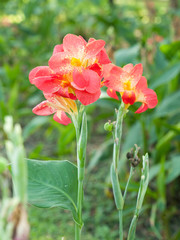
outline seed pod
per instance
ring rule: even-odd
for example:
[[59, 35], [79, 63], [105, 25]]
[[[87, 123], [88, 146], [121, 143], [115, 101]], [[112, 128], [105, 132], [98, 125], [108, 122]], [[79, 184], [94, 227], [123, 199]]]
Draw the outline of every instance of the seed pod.
[[130, 160], [131, 164], [133, 167], [137, 167], [140, 162], [140, 159], [136, 156], [133, 158], [128, 159]]
[[126, 155], [127, 159], [133, 158], [133, 154], [134, 155], [132, 152], [128, 152]]

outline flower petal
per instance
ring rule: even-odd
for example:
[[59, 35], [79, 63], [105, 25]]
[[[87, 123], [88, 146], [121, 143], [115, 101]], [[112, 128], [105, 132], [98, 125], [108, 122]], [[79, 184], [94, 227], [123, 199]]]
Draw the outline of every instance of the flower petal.
[[45, 116], [53, 114], [56, 110], [49, 106], [48, 101], [44, 101], [42, 102], [35, 107], [34, 107], [32, 111], [37, 115], [40, 115]]
[[61, 45], [56, 45], [53, 50], [53, 55], [59, 53], [60, 52], [64, 52], [63, 44], [59, 44]]
[[131, 81], [134, 87], [136, 84], [137, 84], [141, 77], [143, 72], [143, 68], [142, 64], [139, 64], [135, 65], [133, 69], [129, 72], [129, 74], [132, 80]]
[[147, 79], [143, 76], [142, 76], [136, 86], [137, 91], [145, 89], [147, 89]]
[[143, 92], [145, 96], [146, 101], [148, 108], [152, 109], [153, 108], [157, 105], [158, 101], [156, 93], [151, 89], [147, 88], [147, 89], [143, 91]]
[[111, 63], [111, 62], [105, 50], [106, 49], [103, 49], [98, 53], [97, 58], [99, 63], [102, 64], [107, 64]]
[[155, 107], [157, 105], [158, 101], [156, 93], [151, 89], [147, 88], [145, 89], [143, 89], [143, 91], [138, 93], [136, 98], [136, 102], [142, 102], [143, 104], [141, 106], [135, 113], [140, 113], [145, 111], [149, 108], [151, 109]]
[[136, 97], [134, 91], [124, 91], [123, 96], [122, 94], [122, 99], [125, 104], [128, 104], [133, 105], [135, 103]]
[[104, 82], [105, 86], [106, 86], [111, 89], [121, 92], [122, 91], [124, 91], [123, 85], [123, 81], [129, 77], [129, 73], [125, 72], [122, 68], [116, 66], [110, 63], [103, 66], [103, 70]]
[[36, 77], [33, 81], [34, 85], [41, 90], [48, 93], [53, 93], [58, 91], [60, 87], [59, 80], [55, 78], [53, 78], [50, 76], [44, 76], [42, 77]]
[[86, 91], [90, 93], [95, 93], [100, 89], [101, 85], [101, 79], [97, 73], [91, 70], [87, 70], [89, 69], [85, 70], [82, 73], [85, 80], [87, 82]]
[[105, 79], [109, 77], [110, 75], [110, 73], [112, 69], [115, 65], [111, 63], [103, 65], [103, 76]]
[[124, 71], [129, 72], [133, 69], [133, 64], [131, 63], [126, 65], [123, 67], [123, 69]]
[[61, 123], [59, 124], [67, 125], [71, 123], [71, 119], [68, 117], [67, 116], [65, 113], [66, 112], [61, 111], [57, 111], [54, 115], [53, 118], [56, 122]]
[[68, 34], [64, 37], [63, 41], [63, 45], [64, 51], [77, 58], [78, 58], [82, 55], [83, 55], [85, 47], [85, 44], [84, 39], [73, 34]]
[[88, 42], [88, 44], [86, 46], [85, 50], [86, 54], [86, 58], [89, 58], [96, 57], [97, 54], [104, 48], [105, 42], [106, 41], [100, 40], [93, 40], [95, 41]]
[[95, 71], [100, 77], [102, 74], [102, 69], [98, 63], [95, 63], [91, 65], [86, 68], [91, 70]]
[[78, 100], [84, 105], [88, 105], [98, 100], [100, 96], [101, 92], [100, 90], [93, 94], [89, 93], [85, 91], [81, 91], [77, 90], [75, 92]]
[[138, 109], [135, 113], [141, 113], [147, 110], [148, 108], [147, 104], [143, 103]]
[[69, 98], [73, 100], [77, 100], [76, 96], [72, 93], [69, 93], [68, 88], [69, 87], [64, 88], [60, 87], [58, 91], [55, 93], [65, 98]]
[[87, 43], [85, 39], [80, 35], [78, 36], [84, 43], [85, 46]]
[[72, 70], [73, 69], [70, 63], [70, 60], [67, 55], [63, 52], [59, 52], [59, 53], [53, 55], [50, 59], [48, 63], [50, 68], [55, 72], [61, 74], [65, 74]]
[[71, 82], [71, 85], [76, 89], [81, 90], [85, 90], [87, 85], [88, 85], [88, 82], [84, 77], [82, 73], [75, 69], [73, 72], [73, 82]]
[[118, 95], [117, 97], [116, 91], [108, 88], [107, 90], [107, 94], [111, 97], [117, 100], [119, 100]]
[[52, 69], [51, 69], [47, 66], [39, 66], [31, 70], [31, 72], [29, 74], [29, 79], [31, 84], [34, 84], [34, 79], [37, 77], [44, 76], [48, 76], [53, 73]]

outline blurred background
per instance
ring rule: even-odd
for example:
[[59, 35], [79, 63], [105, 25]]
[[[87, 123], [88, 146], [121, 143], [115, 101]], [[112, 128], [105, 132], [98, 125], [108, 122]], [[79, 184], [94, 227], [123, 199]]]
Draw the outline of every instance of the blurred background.
[[[74, 0], [0, 0], [0, 149], [1, 155], [5, 155], [4, 148], [5, 135], [2, 128], [5, 115], [12, 115], [15, 122], [20, 123], [23, 129], [23, 137], [28, 158], [47, 160], [52, 159], [66, 159], [76, 162], [76, 152], [75, 131], [73, 125], [63, 126], [52, 120], [52, 117], [42, 117], [32, 114], [32, 108], [44, 99], [41, 91], [29, 83], [28, 76], [31, 69], [40, 65], [47, 65], [53, 50], [54, 45], [62, 43], [63, 37], [68, 33], [81, 35], [87, 40], [91, 37], [106, 40], [106, 49], [112, 61], [120, 67], [130, 62], [134, 64], [141, 62], [144, 67], [144, 74], [147, 78], [149, 87], [157, 92], [159, 102], [156, 108], [141, 114], [133, 114], [140, 104], [131, 107], [124, 124], [120, 172], [123, 190], [129, 174], [129, 163], [126, 157], [127, 151], [133, 147], [134, 143], [141, 147], [141, 154], [148, 152], [150, 156], [150, 182], [143, 209], [143, 213], [140, 217], [137, 228], [137, 240], [144, 240], [167, 239], [176, 240], [180, 239], [180, 144], [180, 39], [180, 0]], [[103, 94], [104, 97], [88, 107], [88, 126], [89, 130], [86, 171], [84, 206], [83, 213], [85, 225], [82, 238], [86, 240], [113, 240], [118, 239], [118, 217], [114, 203], [109, 176], [112, 152], [112, 136], [104, 131], [103, 124], [109, 120], [115, 120], [114, 110], [120, 104], [115, 100], [108, 98]], [[74, 225], [69, 212], [57, 208], [44, 210], [29, 206], [29, 219], [31, 227], [31, 240], [62, 240], [73, 239]], [[138, 167], [131, 182], [124, 214], [125, 236], [127, 232], [133, 212], [139, 183], [140, 167]]]

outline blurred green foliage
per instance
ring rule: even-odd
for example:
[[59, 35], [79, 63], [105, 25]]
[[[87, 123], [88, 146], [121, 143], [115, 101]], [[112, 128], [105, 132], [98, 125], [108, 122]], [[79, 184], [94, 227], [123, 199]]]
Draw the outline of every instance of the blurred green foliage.
[[[31, 109], [44, 98], [42, 93], [28, 82], [28, 74], [31, 69], [39, 65], [47, 65], [53, 49], [54, 45], [61, 43], [65, 34], [69, 33], [80, 34], [86, 39], [92, 37], [105, 40], [108, 53], [115, 64], [122, 66], [128, 62], [137, 63], [142, 62], [144, 67], [144, 75], [148, 78], [149, 87], [157, 92], [159, 103], [156, 109], [147, 111], [139, 115], [133, 113], [139, 104], [131, 107], [128, 116], [125, 120], [121, 158], [121, 175], [123, 180], [129, 178], [124, 170], [129, 168], [125, 155], [128, 150], [136, 143], [141, 147], [142, 153], [149, 152], [150, 158], [150, 174], [151, 180], [145, 201], [144, 214], [140, 218], [139, 226], [137, 230], [137, 239], [143, 239], [148, 235], [150, 239], [179, 239], [179, 232], [178, 222], [180, 218], [178, 211], [180, 199], [178, 182], [180, 174], [179, 167], [180, 157], [179, 153], [180, 147], [180, 104], [180, 37], [177, 30], [179, 28], [180, 6], [173, 8], [175, 2], [179, 4], [179, 0], [149, 1], [141, 0], [137, 1], [133, 0], [95, 0], [91, 1], [71, 0], [1, 0], [0, 17], [0, 139], [3, 140], [3, 132], [2, 128], [4, 116], [9, 114], [13, 116], [15, 122], [20, 122], [23, 127], [23, 132], [28, 158], [45, 159], [68, 159], [75, 162], [75, 132], [72, 124], [68, 126], [63, 126], [53, 121], [51, 117], [39, 117], [33, 115]], [[109, 170], [112, 147], [110, 134], [106, 135], [103, 126], [108, 119], [114, 120], [114, 109], [119, 103], [115, 100], [104, 97], [88, 107], [88, 116], [89, 138], [87, 167], [88, 167], [85, 191], [86, 196], [84, 210], [85, 225], [89, 226], [84, 234], [87, 240], [98, 239], [116, 239], [118, 235], [117, 220], [109, 182]], [[66, 225], [67, 217], [61, 218], [67, 214], [61, 210], [62, 215], [58, 219], [59, 211], [57, 216], [50, 211], [44, 212], [39, 209], [30, 208], [30, 220], [32, 224], [31, 240], [48, 239], [58, 239], [59, 233], [71, 240], [73, 229], [72, 222], [68, 222], [69, 229]], [[138, 188], [137, 180], [139, 175], [138, 171], [130, 185], [129, 202], [125, 210], [125, 225], [128, 225], [133, 212], [133, 200]], [[4, 144], [1, 140], [0, 149], [4, 153]], [[57, 224], [60, 228], [55, 228], [53, 224]], [[107, 223], [107, 213], [110, 217]]]

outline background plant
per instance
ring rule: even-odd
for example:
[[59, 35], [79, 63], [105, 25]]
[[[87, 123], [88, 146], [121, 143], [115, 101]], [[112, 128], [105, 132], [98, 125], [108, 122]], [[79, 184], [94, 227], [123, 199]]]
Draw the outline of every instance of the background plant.
[[[46, 64], [51, 54], [51, 50], [55, 44], [59, 43], [66, 33], [82, 34], [87, 40], [90, 36], [103, 39], [109, 44], [108, 50], [112, 59], [114, 58], [117, 65], [123, 65], [129, 62], [137, 63], [142, 62], [145, 67], [145, 73], [148, 79], [149, 86], [157, 92], [159, 103], [156, 110], [150, 110], [141, 116], [135, 116], [129, 112], [130, 117], [126, 120], [122, 143], [122, 170], [129, 167], [125, 162], [125, 154], [131, 148], [138, 136], [138, 144], [144, 152], [148, 151], [150, 155], [150, 188], [145, 199], [144, 211], [145, 217], [139, 220], [139, 226], [137, 230], [137, 239], [143, 239], [148, 233], [149, 239], [178, 239], [179, 205], [179, 136], [180, 129], [179, 125], [180, 113], [179, 103], [180, 97], [179, 85], [180, 60], [178, 26], [179, 20], [179, 1], [172, 1], [109, 1], [105, 0], [99, 1], [30, 1], [11, 0], [1, 1], [0, 18], [0, 112], [1, 140], [5, 139], [2, 133], [3, 120], [5, 115], [12, 114], [15, 122], [20, 122], [23, 127], [23, 132], [28, 158], [47, 159], [69, 159], [75, 160], [75, 132], [72, 125], [63, 127], [48, 118], [34, 117], [30, 109], [44, 98], [39, 91], [34, 91], [28, 80], [28, 73], [36, 65]], [[84, 208], [84, 222], [90, 227], [83, 233], [87, 239], [115, 239], [118, 235], [117, 219], [115, 215], [115, 209], [108, 177], [110, 162], [111, 136], [106, 137], [106, 142], [102, 143], [104, 136], [103, 123], [113, 116], [113, 106], [118, 108], [118, 103], [114, 100], [103, 98], [93, 105], [89, 106], [88, 113], [90, 122], [88, 126], [90, 133], [87, 163], [88, 164], [87, 179], [85, 183], [86, 204]], [[59, 218], [55, 209], [51, 214], [49, 210], [43, 211], [30, 207], [29, 211], [32, 228], [31, 239], [58, 239], [59, 232], [55, 231], [57, 224], [63, 237], [66, 232], [66, 239], [72, 238], [74, 229], [70, 220], [70, 216], [62, 211], [63, 219]], [[129, 203], [125, 209], [125, 226], [129, 226], [130, 216], [133, 211], [131, 200], [137, 188], [136, 175], [130, 185], [130, 193], [127, 199]], [[4, 141], [0, 141], [0, 148], [3, 155], [4, 152]], [[111, 213], [108, 225], [105, 217], [107, 213]], [[94, 199], [102, 204], [100, 207], [95, 206]], [[100, 137], [94, 135], [95, 129]], [[48, 235], [44, 233], [48, 227]], [[69, 229], [65, 224], [68, 220]], [[92, 154], [96, 150], [99, 154]], [[104, 176], [108, 176], [105, 183]], [[105, 201], [101, 201], [103, 194]], [[58, 140], [58, 146], [54, 145]], [[152, 2], [151, 6], [146, 3]]]

